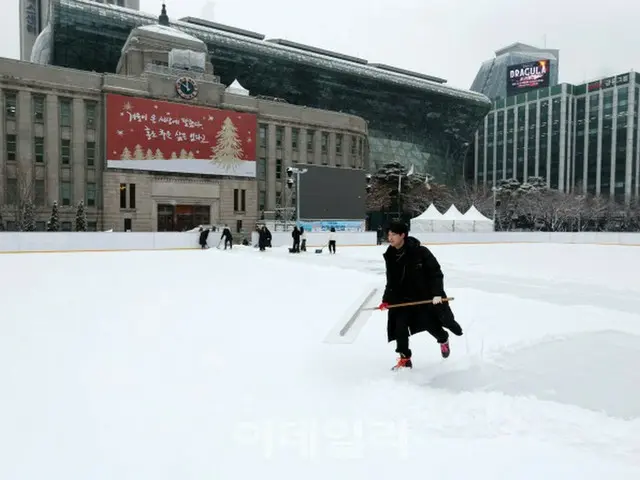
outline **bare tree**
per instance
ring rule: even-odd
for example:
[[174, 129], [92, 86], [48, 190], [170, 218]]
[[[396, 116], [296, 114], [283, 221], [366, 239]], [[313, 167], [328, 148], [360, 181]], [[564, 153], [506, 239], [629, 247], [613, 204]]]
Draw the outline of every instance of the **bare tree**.
[[374, 178], [371, 183], [371, 189], [366, 198], [366, 207], [368, 211], [382, 211], [390, 209], [393, 201], [392, 196], [392, 188], [389, 184]]
[[550, 190], [538, 196], [536, 221], [538, 225], [547, 231], [555, 232], [564, 231], [574, 231], [578, 228], [578, 224], [582, 207], [582, 202], [579, 197], [555, 190]]
[[22, 169], [18, 167], [15, 178], [9, 181], [15, 180], [14, 184], [9, 189], [9, 203], [13, 210], [14, 221], [20, 229], [23, 224], [25, 210], [29, 211], [29, 205], [33, 206], [35, 191], [35, 183], [33, 177], [33, 171], [29, 168]]
[[451, 191], [451, 199], [453, 204], [455, 204], [459, 211], [463, 213], [467, 211], [471, 206], [475, 206], [480, 212], [490, 217], [493, 215], [493, 192], [489, 189], [483, 186], [476, 187], [469, 182], [465, 182], [460, 184]]
[[449, 206], [452, 200], [451, 194], [447, 187], [443, 185], [435, 183], [425, 183], [425, 176], [417, 176], [415, 183], [403, 197], [403, 211], [415, 216], [424, 212], [432, 202], [441, 211]]

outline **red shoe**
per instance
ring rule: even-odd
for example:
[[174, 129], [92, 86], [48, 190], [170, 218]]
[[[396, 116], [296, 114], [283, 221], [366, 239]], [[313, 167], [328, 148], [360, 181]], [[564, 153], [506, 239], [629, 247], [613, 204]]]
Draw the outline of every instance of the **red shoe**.
[[442, 357], [444, 358], [448, 358], [450, 354], [450, 348], [448, 340], [447, 342], [443, 343], [440, 344], [440, 348]]
[[406, 357], [401, 355], [397, 362], [397, 364], [390, 370], [395, 371], [406, 368], [412, 368], [412, 362], [410, 357]]

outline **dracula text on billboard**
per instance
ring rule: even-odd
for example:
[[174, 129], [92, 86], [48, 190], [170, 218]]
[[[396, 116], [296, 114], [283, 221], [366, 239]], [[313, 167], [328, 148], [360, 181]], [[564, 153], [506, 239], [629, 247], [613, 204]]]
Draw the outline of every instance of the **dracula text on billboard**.
[[550, 61], [545, 59], [513, 65], [507, 67], [507, 96], [517, 95], [540, 88], [549, 87], [550, 81]]

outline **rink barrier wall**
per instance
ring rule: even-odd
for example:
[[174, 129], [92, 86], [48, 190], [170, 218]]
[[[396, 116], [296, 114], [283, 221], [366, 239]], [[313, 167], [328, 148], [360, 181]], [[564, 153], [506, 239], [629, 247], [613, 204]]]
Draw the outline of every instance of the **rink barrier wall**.
[[640, 246], [640, 233], [596, 232], [479, 232], [457, 232], [432, 233], [410, 232], [424, 244], [493, 244], [516, 243], [539, 243], [562, 244], [579, 244]]
[[[177, 250], [198, 249], [199, 232], [64, 232], [0, 232], [0, 253], [30, 253], [85, 252], [132, 251], [147, 250]], [[364, 246], [376, 244], [376, 232], [343, 232], [336, 235], [337, 243], [343, 246]], [[319, 233], [308, 235], [307, 243], [310, 248], [321, 245], [327, 235]], [[220, 240], [220, 232], [214, 232], [209, 235], [208, 242], [209, 247], [216, 247]], [[282, 232], [279, 245], [274, 242], [273, 246], [291, 245], [292, 238], [289, 233]], [[257, 233], [253, 244], [257, 245]], [[278, 235], [273, 234], [275, 240]]]
[[[336, 245], [345, 246], [371, 246], [376, 245], [377, 237], [376, 232], [335, 232]], [[306, 240], [307, 248], [319, 248], [328, 246], [329, 236], [329, 232], [310, 232], [306, 234]], [[291, 232], [272, 232], [272, 247], [292, 246], [293, 240]], [[257, 232], [252, 232], [252, 244], [257, 245], [259, 236]]]
[[[165, 232], [0, 232], [0, 253], [10, 253], [81, 252], [92, 251], [97, 252], [151, 250], [183, 250], [199, 248], [198, 243], [199, 233]], [[476, 232], [458, 233], [411, 233], [422, 242], [429, 245], [529, 243], [587, 244], [640, 246], [640, 233], [579, 232], [575, 233], [519, 232], [498, 232], [480, 233]], [[337, 247], [371, 246], [376, 244], [376, 232], [335, 232]], [[328, 233], [313, 232], [307, 234], [307, 248], [325, 247], [328, 242]], [[292, 240], [290, 232], [273, 232], [272, 237], [272, 247], [291, 246]], [[219, 234], [209, 235], [208, 243], [211, 248], [218, 244]], [[252, 237], [252, 244], [257, 245], [257, 232]]]

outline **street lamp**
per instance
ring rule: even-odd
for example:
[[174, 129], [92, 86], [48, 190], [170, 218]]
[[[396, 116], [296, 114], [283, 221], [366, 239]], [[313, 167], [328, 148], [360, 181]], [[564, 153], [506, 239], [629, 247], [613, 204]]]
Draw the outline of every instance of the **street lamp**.
[[494, 185], [492, 188], [493, 196], [493, 217], [494, 227], [495, 229], [496, 211], [496, 199], [497, 189]]
[[299, 224], [300, 222], [300, 176], [305, 173], [307, 173], [308, 169], [301, 169], [294, 167], [287, 167], [286, 171], [288, 179], [287, 180], [287, 187], [292, 188], [294, 183], [293, 176], [295, 173], [296, 177], [295, 183], [296, 187], [296, 223]]
[[493, 217], [494, 231], [496, 231], [496, 226], [497, 208], [500, 204], [500, 200], [497, 200], [497, 196], [498, 188], [494, 186], [492, 187], [493, 197]]

